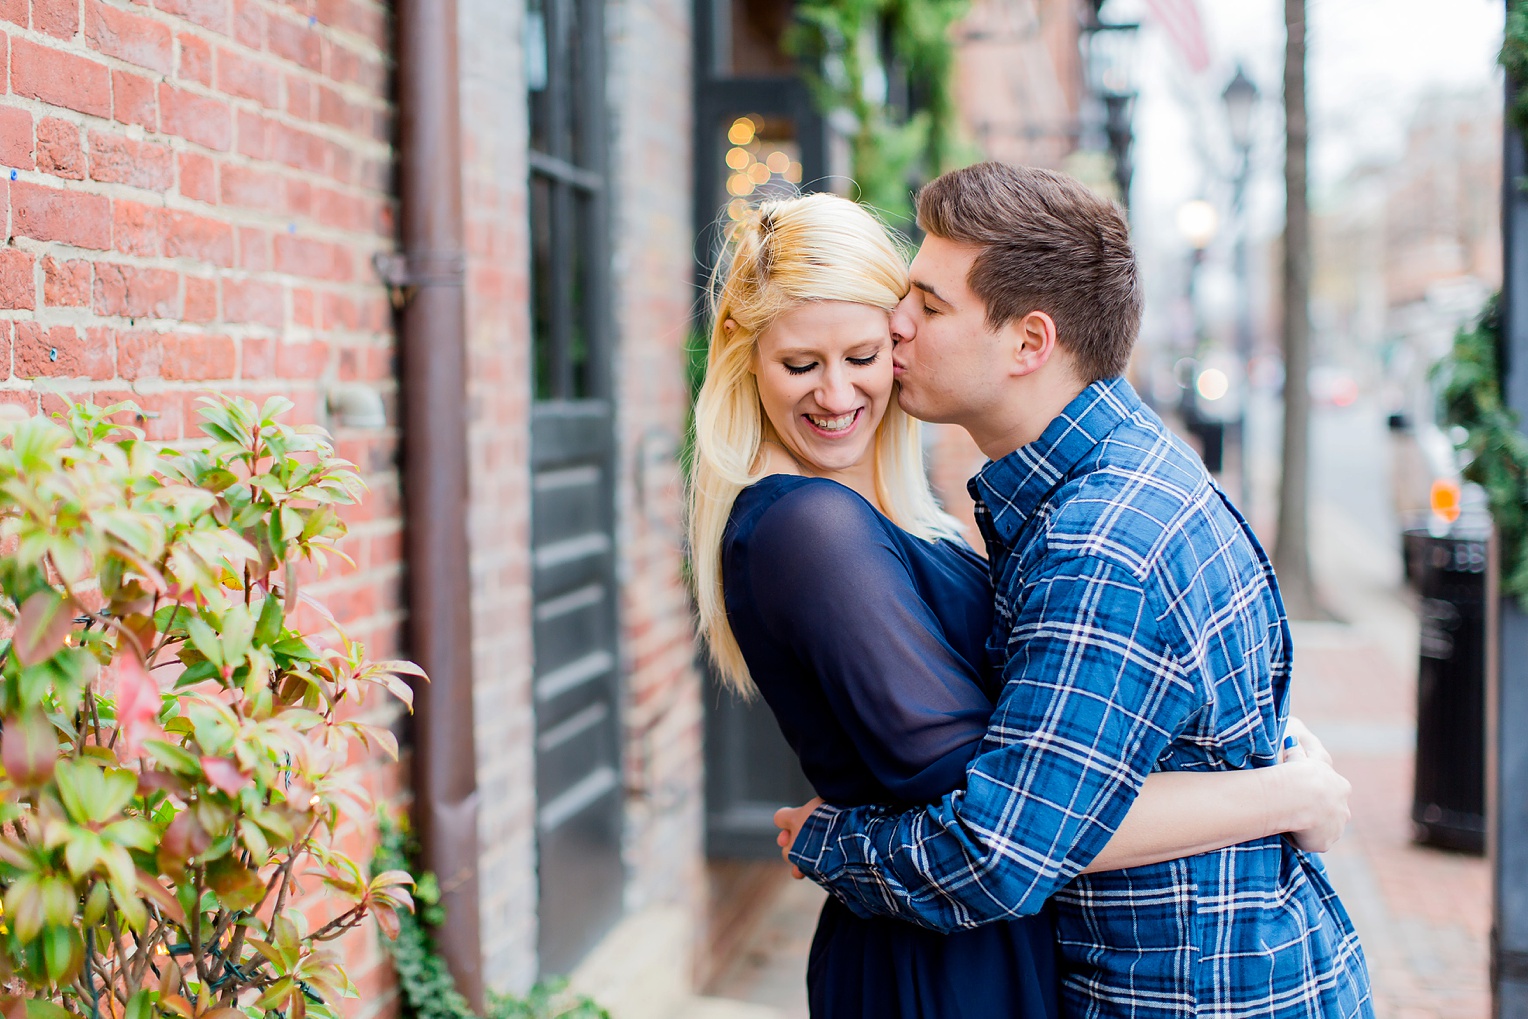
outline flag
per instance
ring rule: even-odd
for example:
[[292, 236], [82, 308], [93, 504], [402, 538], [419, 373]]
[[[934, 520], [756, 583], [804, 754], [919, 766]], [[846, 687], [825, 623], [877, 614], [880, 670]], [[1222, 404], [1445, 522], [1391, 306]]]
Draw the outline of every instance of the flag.
[[1197, 0], [1147, 0], [1152, 18], [1169, 35], [1191, 72], [1200, 73], [1208, 67], [1210, 62], [1210, 51], [1204, 33]]

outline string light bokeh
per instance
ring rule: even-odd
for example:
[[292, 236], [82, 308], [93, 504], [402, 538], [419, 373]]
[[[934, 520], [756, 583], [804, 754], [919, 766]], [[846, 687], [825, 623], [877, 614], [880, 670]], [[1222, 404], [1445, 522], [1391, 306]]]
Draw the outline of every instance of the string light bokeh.
[[727, 139], [731, 146], [724, 155], [728, 172], [725, 182], [726, 191], [731, 197], [727, 211], [733, 221], [740, 219], [755, 201], [769, 196], [795, 194], [803, 174], [799, 148], [791, 122], [750, 114], [736, 118], [728, 128]]

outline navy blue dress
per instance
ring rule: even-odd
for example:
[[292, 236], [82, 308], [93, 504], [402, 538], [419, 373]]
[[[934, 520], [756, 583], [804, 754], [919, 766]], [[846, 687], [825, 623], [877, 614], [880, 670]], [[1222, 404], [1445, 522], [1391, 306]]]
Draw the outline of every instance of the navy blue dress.
[[[958, 542], [926, 542], [899, 529], [852, 489], [826, 480], [775, 474], [739, 494], [721, 544], [724, 596], [728, 618], [753, 678], [819, 796], [836, 805], [886, 804], [897, 807], [930, 803], [964, 785], [966, 767], [983, 737], [997, 694], [984, 651], [993, 613], [985, 562]], [[831, 896], [824, 907], [810, 954], [807, 981], [813, 1019], [1050, 1019], [1058, 1015], [1053, 923], [1048, 910], [1037, 916], [943, 936], [897, 919], [860, 919]]]

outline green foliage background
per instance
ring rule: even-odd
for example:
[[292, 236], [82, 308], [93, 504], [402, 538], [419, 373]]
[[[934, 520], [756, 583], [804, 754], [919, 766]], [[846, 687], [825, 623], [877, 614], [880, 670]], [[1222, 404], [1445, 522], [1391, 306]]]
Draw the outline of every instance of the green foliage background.
[[[949, 38], [950, 27], [967, 11], [967, 0], [802, 0], [795, 7], [795, 21], [784, 39], [784, 49], [801, 61], [820, 108], [826, 113], [844, 109], [854, 118], [855, 132], [851, 139], [852, 172], [860, 189], [859, 200], [875, 208], [894, 223], [912, 223], [911, 191], [914, 185], [970, 158], [957, 139], [951, 80], [955, 52]], [[901, 123], [884, 103], [875, 102], [867, 95], [866, 80], [878, 57], [878, 38], [883, 30], [889, 37], [891, 53], [916, 88], [913, 114]]]
[[1462, 426], [1468, 435], [1460, 447], [1471, 457], [1462, 472], [1465, 478], [1484, 487], [1497, 531], [1502, 595], [1516, 597], [1528, 611], [1528, 438], [1519, 429], [1518, 416], [1507, 407], [1502, 396], [1498, 358], [1501, 331], [1500, 296], [1491, 299], [1477, 322], [1457, 334], [1451, 353], [1436, 368], [1444, 384], [1442, 394], [1444, 417], [1448, 424]]

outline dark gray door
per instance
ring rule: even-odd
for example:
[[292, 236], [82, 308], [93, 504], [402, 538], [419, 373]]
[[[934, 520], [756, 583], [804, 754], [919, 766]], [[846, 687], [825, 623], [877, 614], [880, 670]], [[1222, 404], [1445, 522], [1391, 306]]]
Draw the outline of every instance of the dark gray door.
[[620, 917], [624, 874], [620, 855], [622, 807], [614, 531], [614, 434], [609, 379], [611, 332], [607, 301], [609, 256], [604, 141], [603, 0], [529, 0], [526, 23], [526, 58], [530, 110], [530, 194], [534, 402], [531, 422], [533, 609], [540, 967], [543, 973], [566, 973]]
[[543, 973], [567, 973], [620, 915], [623, 872], [620, 855], [621, 807], [611, 453], [612, 417], [605, 401], [546, 401], [536, 405], [532, 423], [535, 682], [539, 881], [540, 961]]

